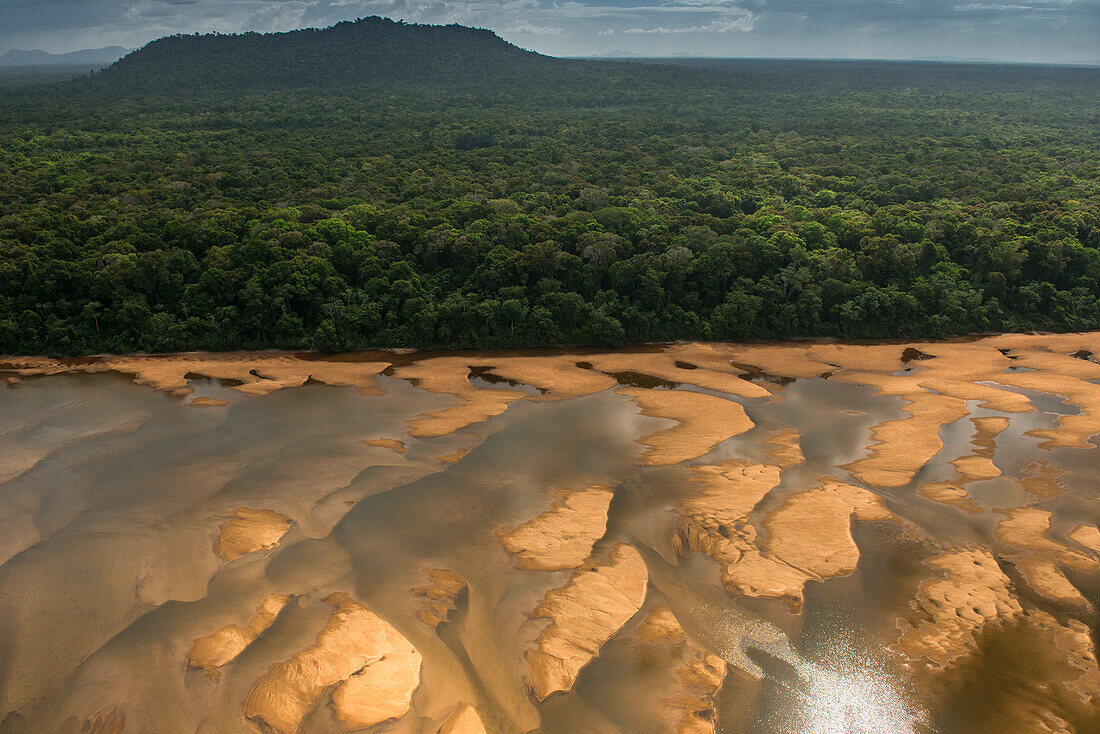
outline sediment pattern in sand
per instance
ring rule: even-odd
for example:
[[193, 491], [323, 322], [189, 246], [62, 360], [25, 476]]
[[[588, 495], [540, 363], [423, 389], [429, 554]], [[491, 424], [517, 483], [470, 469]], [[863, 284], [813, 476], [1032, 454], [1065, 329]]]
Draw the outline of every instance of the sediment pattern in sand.
[[398, 732], [633, 731], [643, 717], [658, 731], [704, 734], [743, 724], [768, 693], [759, 680], [775, 673], [757, 661], [770, 655], [803, 670], [819, 651], [820, 619], [850, 620], [849, 634], [884, 667], [912, 680], [916, 707], [943, 717], [939, 731], [950, 731], [963, 687], [977, 703], [957, 720], [988, 729], [1013, 716], [1019, 731], [1083, 732], [1100, 723], [1100, 672], [1095, 649], [1100, 582], [1100, 464], [1095, 453], [1100, 415], [1100, 334], [998, 336], [955, 342], [899, 344], [684, 344], [626, 349], [431, 355], [383, 352], [331, 358], [283, 353], [100, 357], [74, 361], [1, 357], [0, 457], [0, 731], [393, 731]]

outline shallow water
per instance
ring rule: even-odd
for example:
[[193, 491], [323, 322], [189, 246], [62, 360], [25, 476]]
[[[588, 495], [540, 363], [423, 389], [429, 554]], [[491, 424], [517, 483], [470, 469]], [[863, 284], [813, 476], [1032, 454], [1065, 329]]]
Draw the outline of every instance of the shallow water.
[[[640, 462], [641, 441], [676, 422], [646, 414], [616, 387], [557, 401], [552, 390], [499, 377], [484, 367], [468, 374], [473, 389], [514, 390], [524, 397], [494, 416], [437, 437], [414, 437], [408, 421], [455, 405], [455, 395], [431, 392], [396, 376], [376, 378], [384, 395], [314, 383], [247, 398], [227, 382], [189, 374], [190, 396], [168, 395], [115, 374], [63, 375], [21, 380], [0, 397], [0, 731], [261, 731], [241, 713], [248, 692], [271, 665], [309, 647], [332, 612], [325, 597], [342, 590], [394, 627], [424, 658], [409, 713], [379, 726], [378, 731], [435, 732], [458, 703], [470, 703], [488, 732], [676, 732], [688, 680], [668, 654], [719, 656], [727, 666], [720, 685], [696, 703], [699, 731], [804, 734], [970, 733], [1019, 724], [1013, 731], [1100, 731], [1100, 672], [1087, 640], [1096, 640], [1100, 558], [1066, 534], [1100, 519], [1096, 495], [1100, 466], [1093, 449], [1047, 449], [1029, 432], [1052, 428], [1056, 417], [1081, 411], [1055, 396], [1023, 389], [1038, 411], [1012, 414], [991, 455], [1002, 477], [957, 482], [973, 503], [973, 511], [930, 499], [919, 488], [954, 477], [951, 462], [973, 452], [971, 418], [1007, 415], [967, 402], [968, 415], [939, 429], [943, 448], [905, 485], [881, 488], [859, 482], [850, 465], [869, 455], [874, 426], [908, 417], [903, 399], [823, 377], [781, 379], [764, 369], [749, 374], [771, 397], [742, 397], [633, 370], [610, 372], [619, 387], [698, 392], [739, 402], [755, 426], [680, 464], [653, 467]], [[694, 467], [741, 460], [770, 466], [770, 434], [794, 428], [804, 460], [784, 467], [779, 479], [744, 519], [761, 551], [783, 557], [783, 537], [770, 518], [829, 476], [880, 499], [893, 518], [884, 522], [850, 521], [859, 564], [835, 576], [811, 574], [799, 599], [734, 594], [724, 585], [719, 561], [684, 548], [684, 508], [700, 491]], [[542, 600], [582, 571], [521, 569], [498, 535], [551, 509], [558, 491], [607, 486], [613, 493], [604, 527], [592, 546], [588, 565], [600, 565], [619, 543], [638, 549], [649, 577], [644, 602], [621, 628], [611, 629], [571, 686], [540, 701], [525, 682], [525, 656], [548, 623], [532, 615]], [[908, 658], [898, 649], [902, 628], [930, 622], [916, 603], [927, 581], [944, 577], [927, 559], [960, 549], [990, 549], [1020, 609], [966, 629], [951, 662]], [[1017, 545], [996, 535], [1009, 510], [1029, 506], [1051, 511], [1049, 539], [1088, 560], [1064, 571], [1081, 595], [1080, 603], [1045, 596], [1019, 568], [1029, 558], [1059, 559], [1059, 551]], [[230, 624], [245, 625], [267, 594], [292, 595], [273, 623], [212, 677], [186, 666], [191, 642]], [[273, 545], [226, 561], [213, 552], [220, 527], [239, 507], [270, 510], [290, 518], [290, 529]], [[450, 571], [466, 582], [437, 627], [420, 621], [428, 568]], [[332, 687], [316, 695], [298, 731], [345, 731], [327, 701]], [[666, 607], [683, 631], [681, 642], [646, 643], [643, 625]], [[1039, 463], [1058, 468], [1058, 496], [1037, 497], [1021, 482]], [[404, 453], [362, 442], [383, 437], [404, 442]], [[687, 381], [700, 369], [687, 357], [676, 363]], [[199, 396], [230, 404], [192, 407]]]

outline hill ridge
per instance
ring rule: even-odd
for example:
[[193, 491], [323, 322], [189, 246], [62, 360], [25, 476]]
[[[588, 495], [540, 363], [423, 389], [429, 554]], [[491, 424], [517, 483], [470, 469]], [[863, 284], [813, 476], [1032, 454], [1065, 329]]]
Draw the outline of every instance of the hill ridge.
[[267, 33], [254, 32], [236, 33], [176, 34], [159, 38], [128, 54], [99, 75], [99, 82], [110, 86], [141, 87], [144, 91], [182, 89], [237, 89], [345, 86], [349, 84], [383, 84], [389, 82], [462, 82], [466, 76], [508, 78], [539, 63], [557, 61], [511, 44], [492, 31], [455, 24], [441, 25], [407, 23], [375, 15], [326, 27]]
[[90, 64], [106, 65], [114, 63], [132, 50], [121, 46], [108, 46], [106, 47], [85, 49], [62, 53], [52, 53], [37, 49], [32, 50], [12, 48], [0, 56], [0, 67], [21, 66], [50, 66], [59, 65]]

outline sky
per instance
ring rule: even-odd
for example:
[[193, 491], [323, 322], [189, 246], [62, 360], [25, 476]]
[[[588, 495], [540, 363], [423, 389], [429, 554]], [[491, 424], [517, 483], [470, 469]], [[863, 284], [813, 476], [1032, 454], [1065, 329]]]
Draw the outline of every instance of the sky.
[[558, 56], [604, 55], [837, 58], [957, 58], [1048, 63], [1100, 63], [1100, 0], [0, 0], [0, 54], [10, 48], [39, 49], [54, 53], [114, 45], [135, 48], [163, 35], [198, 32], [283, 31], [303, 27], [325, 27], [341, 20], [376, 15], [422, 23], [454, 23], [490, 29], [521, 47]]

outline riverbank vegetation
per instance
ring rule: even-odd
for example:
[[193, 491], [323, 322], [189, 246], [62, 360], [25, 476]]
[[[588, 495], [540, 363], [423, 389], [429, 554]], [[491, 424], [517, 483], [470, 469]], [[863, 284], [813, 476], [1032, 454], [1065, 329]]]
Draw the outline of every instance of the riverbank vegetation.
[[938, 337], [975, 331], [1100, 329], [1100, 69], [932, 64], [762, 61], [644, 64], [523, 59], [499, 79], [463, 69], [464, 83], [401, 74], [360, 86], [347, 80], [323, 89], [275, 80], [228, 89], [217, 84], [156, 88], [157, 76], [103, 74], [70, 84], [0, 91], [0, 353], [85, 353], [253, 348], [481, 347], [699, 339], [738, 340], [802, 337]]

